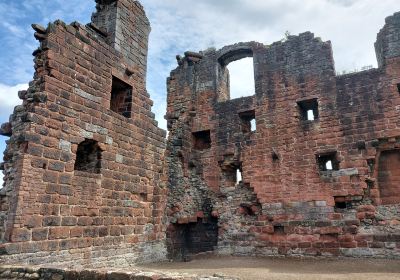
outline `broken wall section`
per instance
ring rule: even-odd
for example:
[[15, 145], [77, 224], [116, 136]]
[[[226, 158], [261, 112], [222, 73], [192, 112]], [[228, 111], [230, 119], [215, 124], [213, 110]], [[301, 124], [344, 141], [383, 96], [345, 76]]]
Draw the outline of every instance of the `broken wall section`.
[[[59, 264], [66, 266], [122, 266], [138, 262], [161, 260], [165, 258], [165, 231], [162, 219], [164, 213], [166, 192], [164, 188], [163, 158], [165, 132], [159, 128], [150, 109], [153, 104], [145, 87], [147, 40], [150, 28], [142, 7], [137, 1], [130, 0], [100, 1], [92, 23], [86, 26], [75, 22], [69, 25], [57, 20], [46, 28], [34, 25], [35, 35], [41, 45], [35, 52], [35, 74], [28, 90], [18, 93], [24, 103], [16, 107], [6, 127], [11, 128], [4, 158], [5, 180], [2, 197], [1, 252], [0, 259], [2, 263]], [[125, 96], [123, 101], [128, 105], [123, 112], [113, 109], [113, 94], [115, 90], [123, 91], [129, 87], [130, 96]], [[113, 48], [117, 36], [120, 48]], [[119, 36], [119, 28], [123, 28], [124, 37]], [[107, 23], [107, 30], [101, 23]]]
[[[388, 202], [387, 198], [396, 186], [397, 173], [386, 164], [385, 158], [397, 157], [400, 136], [399, 125], [399, 58], [396, 53], [399, 13], [387, 19], [387, 23], [378, 36], [376, 46], [381, 68], [336, 77], [330, 41], [324, 42], [307, 32], [267, 46], [255, 42], [241, 43], [225, 47], [220, 50], [210, 49], [200, 53], [186, 52], [184, 57], [177, 57], [179, 67], [172, 71], [168, 83], [168, 105], [166, 118], [168, 122], [169, 136], [167, 150], [170, 194], [179, 193], [181, 196], [168, 196], [169, 226], [198, 219], [198, 211], [203, 211], [198, 201], [211, 201], [207, 215], [218, 219], [218, 244], [214, 249], [224, 254], [259, 255], [282, 255], [399, 257], [399, 201]], [[229, 100], [229, 74], [225, 68], [231, 61], [252, 55], [254, 62], [255, 96]], [[249, 131], [247, 117], [256, 121], [256, 131]], [[235, 170], [240, 170], [243, 182], [235, 182]], [[193, 195], [200, 187], [203, 192]], [[240, 199], [245, 200], [245, 205], [239, 203]], [[174, 206], [185, 200], [178, 208]]]

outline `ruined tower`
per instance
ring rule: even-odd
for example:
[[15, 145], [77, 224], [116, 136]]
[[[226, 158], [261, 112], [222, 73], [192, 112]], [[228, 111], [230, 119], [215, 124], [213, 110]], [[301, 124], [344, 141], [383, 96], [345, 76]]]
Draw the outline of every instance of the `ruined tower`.
[[91, 264], [95, 266], [122, 265], [141, 261], [160, 260], [165, 257], [163, 218], [165, 195], [163, 180], [164, 131], [158, 128], [151, 109], [153, 104], [145, 87], [148, 37], [150, 30], [149, 22], [139, 2], [135, 0], [96, 0], [96, 11], [92, 17], [92, 22], [85, 26], [75, 22], [69, 25], [59, 21], [49, 24], [47, 28], [33, 24], [36, 39], [40, 42], [40, 47], [34, 52], [35, 74], [28, 90], [19, 92], [23, 104], [16, 107], [8, 123], [2, 125], [1, 133], [10, 137], [4, 156], [4, 186], [0, 194], [0, 263], [18, 263], [78, 265]]
[[[376, 49], [379, 68], [345, 75], [336, 75], [330, 42], [324, 42], [309, 32], [289, 37], [284, 41], [266, 45], [254, 42], [236, 44], [217, 50], [211, 49], [198, 53], [186, 52], [184, 57], [177, 57], [179, 66], [168, 77], [168, 101], [167, 116], [169, 133], [167, 152], [169, 182], [167, 243], [170, 257], [179, 259], [191, 254], [212, 250], [225, 254], [267, 256], [282, 255], [400, 257], [400, 172], [400, 13], [386, 18], [386, 24], [377, 36]], [[228, 64], [244, 57], [253, 57], [255, 87], [253, 96], [230, 100]], [[251, 128], [252, 121], [257, 124], [253, 132]], [[243, 175], [240, 182], [237, 176], [239, 172]]]

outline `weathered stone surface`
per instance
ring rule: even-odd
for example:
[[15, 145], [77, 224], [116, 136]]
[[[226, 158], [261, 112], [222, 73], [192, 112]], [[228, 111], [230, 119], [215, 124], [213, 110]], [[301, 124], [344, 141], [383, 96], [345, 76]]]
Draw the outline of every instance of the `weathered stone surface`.
[[238, 280], [238, 278], [215, 274], [211, 276], [197, 276], [188, 274], [170, 273], [165, 273], [146, 271], [131, 268], [129, 271], [116, 271], [94, 270], [75, 270], [48, 268], [26, 267], [4, 266], [0, 266], [0, 279], [16, 279], [20, 280], [37, 279], [66, 280], [74, 280], [78, 279], [83, 280]]
[[[169, 182], [167, 243], [171, 257], [184, 259], [196, 250], [185, 244], [201, 238], [201, 233], [191, 233], [193, 227], [202, 230], [199, 224], [210, 224], [210, 218], [218, 219], [218, 242], [212, 246], [220, 253], [244, 255], [330, 255], [399, 257], [399, 243], [395, 247], [392, 233], [399, 234], [400, 208], [400, 149], [399, 109], [400, 75], [400, 13], [387, 18], [384, 28], [379, 32], [375, 46], [380, 68], [344, 75], [336, 75], [330, 42], [324, 42], [308, 31], [267, 46], [256, 42], [240, 43], [217, 50], [211, 49], [198, 53], [186, 52], [184, 57], [177, 56], [178, 66], [168, 78], [168, 104], [166, 116], [169, 132], [167, 155]], [[246, 57], [254, 57], [255, 95], [231, 100], [227, 64]], [[371, 241], [362, 239], [367, 229], [372, 233]], [[197, 244], [197, 250], [208, 250], [208, 243]], [[257, 130], [251, 132], [251, 122], [254, 118]], [[308, 110], [313, 111], [314, 119], [308, 119]], [[213, 236], [206, 227], [203, 234]], [[242, 176], [242, 182], [237, 181], [238, 171]], [[201, 220], [196, 213], [202, 213]]]
[[[35, 53], [35, 74], [28, 90], [19, 93], [23, 105], [16, 106], [9, 122], [2, 126], [0, 133], [9, 137], [4, 155], [4, 187], [0, 192], [0, 263], [50, 264], [60, 267], [128, 267], [135, 263], [162, 260], [167, 256], [189, 261], [192, 254], [211, 251], [227, 254], [265, 256], [285, 255], [380, 257], [400, 258], [400, 122], [400, 55], [399, 51], [400, 13], [389, 17], [375, 44], [380, 68], [339, 76], [335, 74], [331, 45], [308, 32], [269, 45], [253, 42], [242, 43], [202, 52], [189, 52], [177, 57], [178, 66], [168, 79], [168, 106], [166, 116], [169, 132], [167, 150], [165, 144], [165, 132], [158, 128], [151, 109], [153, 104], [145, 87], [149, 22], [139, 2], [135, 0], [96, 1], [96, 10], [88, 27], [75, 22], [69, 25], [57, 20], [46, 28], [34, 24], [40, 46]], [[151, 272], [130, 274], [117, 272], [83, 271], [65, 271], [61, 269], [36, 270], [31, 274], [22, 268], [5, 270], [6, 277], [21, 270], [30, 277], [49, 279], [164, 279]], [[255, 96], [230, 100], [228, 64], [244, 57], [253, 57], [255, 68]], [[315, 119], [307, 119], [311, 110]]]
[[8, 123], [3, 123], [0, 128], [0, 135], [5, 136], [6, 136], [10, 137], [12, 134], [12, 128], [11, 123], [7, 122]]
[[[34, 36], [42, 42], [35, 54], [35, 74], [28, 90], [18, 93], [23, 103], [15, 108], [9, 123], [2, 127], [1, 134], [10, 136], [4, 158], [4, 186], [0, 194], [0, 240], [6, 254], [0, 255], [0, 263], [65, 264], [77, 266], [93, 263], [98, 267], [126, 265], [132, 263], [166, 259], [164, 220], [165, 205], [163, 157], [165, 147], [165, 132], [158, 127], [150, 108], [153, 104], [145, 88], [148, 37], [150, 30], [149, 23], [141, 5], [136, 0], [120, 0], [116, 1], [99, 1], [90, 27], [76, 23], [68, 25], [60, 21], [50, 23], [47, 29], [38, 25], [32, 25], [36, 32]], [[135, 75], [127, 76], [126, 68], [135, 69]], [[118, 110], [112, 110], [115, 104]]]
[[34, 30], [39, 33], [44, 34], [46, 33], [46, 28], [42, 26], [39, 24], [33, 24], [31, 25]]

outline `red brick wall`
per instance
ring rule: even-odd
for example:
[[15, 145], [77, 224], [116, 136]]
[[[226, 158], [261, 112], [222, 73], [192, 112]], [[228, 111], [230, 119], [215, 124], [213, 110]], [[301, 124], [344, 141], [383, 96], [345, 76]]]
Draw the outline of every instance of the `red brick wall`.
[[[399, 13], [387, 19], [387, 24], [378, 36], [377, 47], [378, 59], [385, 59], [380, 68], [336, 77], [330, 42], [323, 42], [308, 32], [268, 46], [253, 42], [238, 44], [197, 54], [189, 52], [179, 61], [179, 67], [172, 71], [168, 83], [168, 103], [167, 114], [169, 137], [167, 146], [170, 193], [168, 200], [170, 224], [195, 219], [200, 210], [206, 217], [219, 217], [219, 242], [215, 249], [221, 252], [254, 255], [274, 255], [279, 254], [372, 256], [376, 255], [399, 256], [400, 230], [396, 227], [392, 235], [385, 233], [385, 226], [400, 224], [397, 200], [388, 205], [388, 200], [380, 189], [382, 168], [396, 174], [396, 162], [381, 151], [398, 149], [400, 143], [399, 112], [400, 98], [397, 85], [400, 81], [400, 60], [395, 50], [399, 45], [395, 35], [399, 33]], [[255, 96], [226, 101], [229, 84], [225, 68], [226, 63], [249, 55], [253, 55], [255, 74]], [[210, 129], [211, 148], [200, 151], [196, 151], [191, 133]], [[317, 99], [319, 117], [313, 121], [304, 120], [299, 103]], [[254, 110], [257, 127], [255, 132], [242, 131], [240, 114]], [[225, 184], [227, 168], [242, 167], [243, 182], [235, 186]], [[331, 156], [337, 170], [320, 170], [320, 158]], [[243, 199], [247, 208], [255, 210], [252, 215], [243, 210]], [[396, 185], [397, 175], [393, 175], [391, 188]]]
[[[7, 262], [21, 262], [46, 263], [87, 264], [96, 258], [97, 265], [118, 265], [121, 260], [131, 262], [165, 258], [164, 243], [165, 235], [162, 220], [165, 204], [163, 165], [164, 142], [165, 132], [158, 128], [150, 109], [153, 104], [145, 87], [146, 65], [134, 58], [139, 49], [129, 53], [122, 53], [109, 45], [110, 35], [106, 38], [95, 29], [77, 24], [69, 25], [57, 21], [40, 34], [40, 48], [35, 53], [35, 76], [27, 92], [20, 93], [23, 104], [15, 109], [12, 119], [12, 134], [5, 154], [5, 183], [6, 195], [2, 198], [10, 207], [1, 213], [6, 216], [2, 249], [7, 255], [1, 260]], [[75, 170], [77, 148], [86, 138], [96, 141], [101, 151], [101, 166], [98, 174]], [[131, 117], [127, 118], [110, 109], [110, 102], [113, 76], [132, 86]], [[137, 1], [121, 0], [115, 3], [120, 11], [124, 9], [132, 13], [125, 13], [139, 21], [148, 22], [140, 5]], [[141, 59], [145, 61], [149, 27], [138, 32], [132, 30], [131, 35], [142, 32]], [[128, 29], [134, 29], [129, 20], [122, 17], [118, 23]], [[30, 258], [28, 253], [37, 253], [35, 258]]]

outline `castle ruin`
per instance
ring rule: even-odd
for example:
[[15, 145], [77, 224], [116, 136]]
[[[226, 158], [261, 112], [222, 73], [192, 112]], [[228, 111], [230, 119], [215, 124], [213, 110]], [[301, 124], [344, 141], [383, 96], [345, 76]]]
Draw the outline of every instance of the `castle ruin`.
[[[136, 263], [172, 259], [182, 260], [193, 254], [211, 251], [221, 254], [251, 256], [334, 256], [392, 258], [400, 258], [400, 12], [388, 17], [375, 42], [379, 68], [343, 75], [336, 75], [331, 45], [308, 32], [268, 45], [251, 42], [177, 56], [178, 66], [167, 79], [168, 93], [167, 119], [169, 136], [158, 127], [151, 110], [152, 102], [146, 90], [147, 47], [150, 24], [138, 0], [96, 0], [96, 10], [88, 26], [75, 22], [69, 25], [57, 20], [46, 28], [33, 24], [40, 47], [34, 52], [35, 74], [28, 90], [19, 92], [23, 104], [16, 107], [8, 123], [1, 125], [1, 134], [9, 136], [2, 166], [5, 176], [4, 188], [0, 191], [0, 262], [12, 264], [58, 264], [68, 266], [124, 266]], [[253, 96], [231, 100], [228, 64], [246, 57], [253, 57], [255, 86]]]

